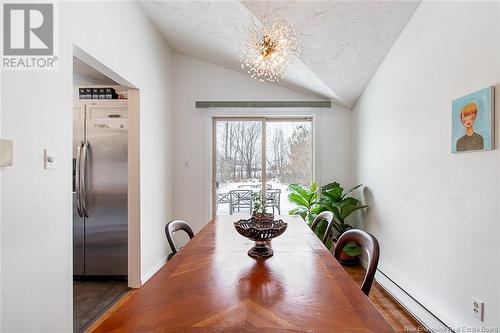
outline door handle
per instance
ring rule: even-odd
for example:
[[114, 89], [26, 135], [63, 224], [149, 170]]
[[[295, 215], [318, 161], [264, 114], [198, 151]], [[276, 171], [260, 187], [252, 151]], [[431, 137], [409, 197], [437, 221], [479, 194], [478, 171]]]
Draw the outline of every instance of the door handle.
[[75, 182], [75, 187], [77, 199], [77, 211], [79, 216], [82, 217], [84, 216], [82, 209], [81, 200], [81, 179], [80, 175], [81, 171], [81, 158], [83, 142], [80, 142], [77, 149], [75, 177], [76, 177]]
[[86, 198], [87, 190], [86, 184], [87, 166], [87, 157], [89, 145], [88, 141], [83, 142], [82, 151], [82, 159], [81, 157], [82, 170], [80, 179], [81, 193], [81, 202], [83, 215], [86, 217], [90, 217], [89, 216], [87, 209], [87, 202]]

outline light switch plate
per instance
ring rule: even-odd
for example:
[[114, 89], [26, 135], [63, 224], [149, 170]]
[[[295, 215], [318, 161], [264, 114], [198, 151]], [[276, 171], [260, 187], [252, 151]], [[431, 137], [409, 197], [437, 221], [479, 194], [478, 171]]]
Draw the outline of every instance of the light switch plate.
[[0, 166], [12, 166], [13, 164], [13, 141], [11, 140], [0, 139]]
[[55, 151], [45, 149], [44, 152], [44, 168], [48, 170], [52, 170], [56, 169], [56, 156]]

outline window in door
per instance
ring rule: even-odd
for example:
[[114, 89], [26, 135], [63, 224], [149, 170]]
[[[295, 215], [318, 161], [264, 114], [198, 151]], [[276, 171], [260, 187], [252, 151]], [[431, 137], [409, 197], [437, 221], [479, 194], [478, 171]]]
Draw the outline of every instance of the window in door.
[[253, 204], [257, 197], [262, 198], [268, 212], [273, 212], [277, 214], [287, 214], [294, 206], [288, 200], [288, 185], [292, 183], [308, 186], [312, 181], [313, 174], [312, 157], [313, 153], [312, 126], [311, 119], [299, 118], [284, 119], [278, 118], [252, 118], [248, 119], [228, 118], [214, 118], [214, 178], [214, 215], [233, 215], [242, 214], [247, 215], [251, 213]]

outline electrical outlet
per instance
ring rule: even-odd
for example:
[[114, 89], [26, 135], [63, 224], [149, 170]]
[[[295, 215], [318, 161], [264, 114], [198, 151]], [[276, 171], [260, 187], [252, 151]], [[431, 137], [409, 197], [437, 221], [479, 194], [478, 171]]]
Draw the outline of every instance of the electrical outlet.
[[484, 303], [476, 298], [474, 297], [472, 297], [472, 313], [475, 318], [482, 322], [484, 319]]

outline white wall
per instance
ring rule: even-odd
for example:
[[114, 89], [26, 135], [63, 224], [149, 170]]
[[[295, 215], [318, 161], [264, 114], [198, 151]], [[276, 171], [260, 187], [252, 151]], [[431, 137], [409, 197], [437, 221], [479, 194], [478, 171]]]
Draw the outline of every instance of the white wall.
[[355, 107], [353, 115], [353, 133], [355, 151], [356, 181], [367, 185], [366, 200], [370, 207], [364, 226], [379, 238], [381, 245], [380, 269], [447, 324], [453, 327], [483, 325], [471, 316], [471, 297], [475, 296], [485, 302], [485, 326], [500, 326], [500, 244], [499, 240], [500, 206], [500, 151], [450, 154], [451, 116], [451, 100], [491, 85], [496, 85], [497, 115], [496, 127], [498, 132], [498, 110], [500, 103], [500, 2], [423, 2], [395, 44]]
[[[321, 182], [336, 180], [350, 184], [349, 170], [350, 164], [349, 146], [347, 142], [350, 136], [350, 110], [335, 106], [331, 109], [313, 110], [309, 109], [289, 110], [251, 110], [247, 109], [229, 110], [195, 109], [195, 100], [224, 100], [228, 101], [247, 100], [314, 100], [314, 98], [273, 84], [261, 83], [249, 77], [248, 75], [178, 54], [174, 56], [174, 124], [175, 145], [174, 154], [174, 217], [185, 219], [198, 231], [209, 221], [211, 214], [211, 153], [210, 144], [212, 133], [210, 114], [255, 115], [270, 115], [317, 114], [318, 126], [317, 168]], [[184, 168], [184, 161], [189, 161], [189, 169]]]
[[[15, 158], [14, 167], [2, 169], [1, 214], [2, 227], [1, 244], [1, 290], [2, 331], [67, 332], [72, 331], [72, 218], [71, 189], [72, 109], [72, 49], [75, 44], [140, 89], [141, 135], [141, 235], [142, 245], [141, 262], [144, 277], [166, 256], [167, 248], [163, 233], [164, 222], [171, 216], [171, 190], [172, 122], [170, 84], [171, 51], [164, 40], [147, 19], [136, 2], [60, 2], [60, 62], [58, 71], [20, 71], [4, 72], [2, 79], [2, 102], [1, 127], [2, 135], [14, 140]], [[43, 148], [50, 148], [57, 152], [57, 171], [43, 171]]]
[[[2, 242], [2, 213], [1, 215], [2, 209], [2, 197], [1, 199], [2, 193], [1, 189], [2, 187], [2, 179], [3, 169], [4, 168], [0, 167], [0, 329], [2, 326], [2, 304], [1, 300], [2, 290], [2, 260], [1, 256]], [[2, 133], [2, 112], [3, 106], [2, 85], [2, 81], [3, 71], [0, 70], [0, 138], [3, 138]]]

